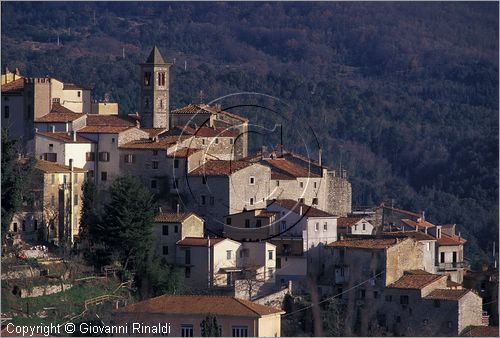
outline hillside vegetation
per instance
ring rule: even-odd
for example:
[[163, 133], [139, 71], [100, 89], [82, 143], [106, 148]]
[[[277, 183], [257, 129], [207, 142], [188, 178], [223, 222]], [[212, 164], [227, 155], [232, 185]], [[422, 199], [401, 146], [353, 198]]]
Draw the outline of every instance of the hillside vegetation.
[[[171, 81], [171, 106], [176, 107], [202, 100], [206, 102], [234, 92], [258, 92], [279, 98], [282, 102], [258, 98], [259, 104], [271, 105], [291, 123], [285, 124], [285, 146], [293, 149], [300, 131], [313, 130], [324, 155], [324, 161], [333, 168], [346, 168], [353, 185], [353, 205], [364, 206], [392, 200], [396, 206], [413, 210], [425, 210], [428, 220], [440, 223], [457, 223], [459, 231], [469, 240], [467, 247], [468, 255], [476, 264], [484, 260], [498, 234], [498, 3], [334, 3], [330, 2], [312, 3], [175, 3], [121, 2], [99, 3], [8, 3], [2, 3], [2, 65], [20, 68], [23, 74], [34, 76], [50, 75], [62, 80], [92, 86], [96, 99], [108, 94], [120, 104], [121, 113], [138, 111], [138, 64], [144, 60], [154, 44], [158, 45], [167, 60], [173, 63]], [[267, 125], [272, 122], [269, 115], [250, 108], [233, 108], [234, 113], [245, 114], [254, 122]], [[223, 106], [255, 103], [247, 95], [223, 101]]]

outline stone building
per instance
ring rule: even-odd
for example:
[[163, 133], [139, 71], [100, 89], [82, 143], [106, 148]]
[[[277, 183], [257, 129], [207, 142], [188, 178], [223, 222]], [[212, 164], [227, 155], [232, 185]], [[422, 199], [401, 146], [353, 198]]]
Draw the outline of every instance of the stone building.
[[367, 235], [374, 235], [374, 226], [366, 218], [360, 217], [354, 217], [339, 217], [337, 220], [337, 229], [339, 234]]
[[[202, 337], [201, 324], [209, 313], [215, 316], [220, 327], [220, 336], [245, 337], [279, 337], [281, 333], [281, 315], [285, 313], [282, 310], [258, 304], [253, 302], [232, 297], [196, 296], [185, 295], [181, 296], [175, 295], [163, 295], [117, 309], [113, 314], [113, 325], [127, 328], [126, 332], [120, 332], [116, 334], [127, 336], [147, 336], [158, 335], [186, 337]], [[134, 332], [132, 323], [141, 323], [149, 327], [156, 327], [170, 324], [168, 332]]]

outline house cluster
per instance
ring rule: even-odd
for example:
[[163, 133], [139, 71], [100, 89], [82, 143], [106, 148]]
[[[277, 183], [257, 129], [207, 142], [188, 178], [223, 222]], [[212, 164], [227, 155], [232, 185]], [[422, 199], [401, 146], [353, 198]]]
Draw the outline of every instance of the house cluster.
[[182, 267], [187, 292], [198, 296], [162, 296], [124, 307], [115, 312], [116, 323], [129, 323], [137, 319], [149, 323], [172, 323], [174, 336], [201, 336], [200, 323], [208, 312], [216, 315], [223, 335], [242, 336], [279, 336], [282, 311], [268, 306], [274, 295], [283, 296], [283, 292], [310, 293], [312, 284], [321, 298], [335, 297], [347, 304], [346, 325], [355, 333], [366, 335], [375, 328], [400, 335], [455, 335], [487, 324], [480, 295], [462, 285], [468, 266], [463, 249], [465, 242], [453, 224], [435, 225], [425, 220], [425, 215], [382, 205], [368, 212], [356, 213], [351, 210], [351, 186], [345, 170], [338, 172], [323, 165], [320, 152], [316, 161], [288, 151], [281, 145], [272, 150], [249, 154], [249, 120], [222, 109], [219, 105], [195, 104], [170, 110], [169, 85], [169, 67], [155, 46], [140, 68], [140, 113], [118, 114], [118, 104], [109, 102], [92, 102], [90, 89], [49, 78], [25, 78], [18, 74], [2, 77], [2, 125], [8, 127], [10, 137], [21, 140], [24, 153], [37, 159], [33, 184], [33, 202], [15, 216], [9, 228], [10, 238], [38, 238], [58, 245], [75, 243], [79, 233], [82, 187], [85, 180], [93, 180], [105, 199], [108, 186], [118, 177], [127, 175], [135, 177], [156, 196], [161, 207], [154, 220], [155, 253], [167, 262]]

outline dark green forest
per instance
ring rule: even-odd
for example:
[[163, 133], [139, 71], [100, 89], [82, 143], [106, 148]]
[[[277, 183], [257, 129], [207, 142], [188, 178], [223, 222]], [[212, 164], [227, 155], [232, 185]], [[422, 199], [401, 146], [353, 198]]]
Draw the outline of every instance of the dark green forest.
[[[353, 186], [353, 206], [368, 206], [392, 200], [395, 206], [417, 211], [425, 210], [427, 220], [438, 223], [456, 223], [461, 234], [469, 240], [466, 249], [469, 259], [478, 264], [491, 256], [493, 242], [498, 236], [498, 108], [499, 104], [498, 43], [498, 2], [405, 3], [321, 2], [314, 3], [216, 2], [211, 3], [87, 2], [22, 3], [2, 2], [2, 66], [17, 67], [27, 76], [48, 76], [92, 87], [95, 100], [107, 96], [120, 103], [120, 113], [136, 112], [139, 100], [138, 63], [144, 61], [153, 45], [157, 45], [171, 64], [171, 107], [175, 108], [193, 102], [208, 102], [235, 92], [259, 92], [279, 99], [257, 95], [241, 95], [218, 101], [226, 107], [242, 104], [267, 105], [279, 112], [284, 123], [285, 147], [296, 150], [304, 143], [313, 154], [321, 146], [324, 162], [334, 169], [346, 168]], [[272, 126], [274, 115], [241, 106], [231, 111], [247, 116], [256, 124]]]

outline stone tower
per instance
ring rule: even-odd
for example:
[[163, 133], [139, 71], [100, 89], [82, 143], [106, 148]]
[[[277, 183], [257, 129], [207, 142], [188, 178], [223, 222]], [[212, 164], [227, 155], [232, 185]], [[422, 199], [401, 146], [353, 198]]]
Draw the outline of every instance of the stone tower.
[[155, 45], [146, 61], [140, 65], [141, 70], [140, 81], [141, 94], [140, 99], [141, 125], [146, 128], [169, 128], [169, 68], [171, 64], [166, 63], [162, 57], [159, 50]]

